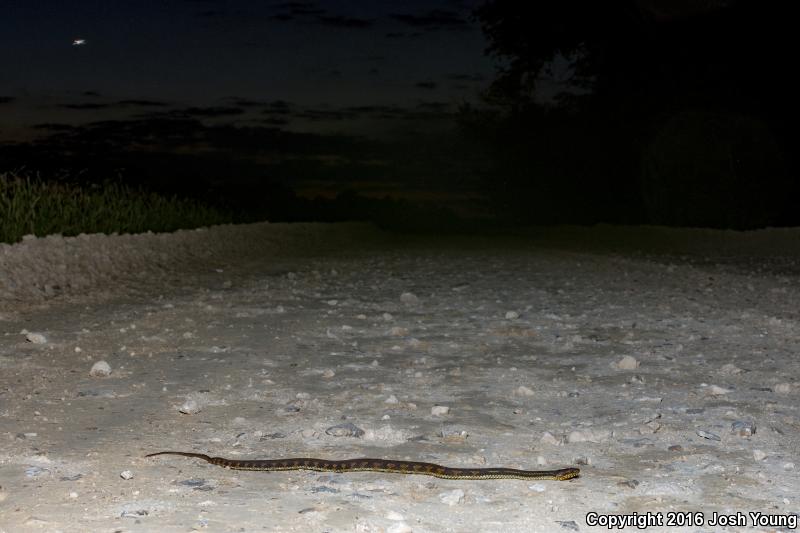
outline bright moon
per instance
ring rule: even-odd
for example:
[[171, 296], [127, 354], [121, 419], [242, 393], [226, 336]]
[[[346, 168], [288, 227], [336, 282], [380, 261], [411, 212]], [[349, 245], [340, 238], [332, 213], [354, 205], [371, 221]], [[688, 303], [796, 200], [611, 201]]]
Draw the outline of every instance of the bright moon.
[[73, 46], [81, 46], [86, 44], [86, 40], [84, 39], [74, 39], [72, 43]]

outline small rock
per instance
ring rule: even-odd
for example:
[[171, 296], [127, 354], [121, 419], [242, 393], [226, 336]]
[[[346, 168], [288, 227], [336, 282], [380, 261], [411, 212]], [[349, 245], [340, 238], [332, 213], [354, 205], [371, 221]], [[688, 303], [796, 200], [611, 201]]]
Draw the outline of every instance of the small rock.
[[727, 363], [720, 368], [719, 373], [722, 375], [734, 375], [743, 372], [743, 370], [735, 365], [730, 363]]
[[564, 439], [559, 439], [555, 437], [552, 433], [545, 431], [539, 441], [544, 444], [555, 445], [560, 445], [564, 443]]
[[668, 451], [679, 452], [683, 451], [683, 447], [680, 445], [672, 445], [668, 447]]
[[446, 406], [436, 405], [431, 408], [431, 415], [436, 416], [443, 416], [448, 414], [450, 410], [450, 407]]
[[111, 367], [106, 361], [102, 360], [94, 363], [90, 371], [90, 376], [97, 377], [105, 377], [109, 376], [111, 372]]
[[440, 500], [444, 503], [451, 506], [464, 503], [465, 499], [465, 494], [463, 490], [459, 489], [449, 491], [439, 494]]
[[384, 400], [384, 403], [389, 404], [398, 404], [399, 402], [398, 398], [393, 394], [392, 393], [389, 397]]
[[788, 462], [783, 464], [783, 469], [786, 470], [793, 470], [795, 467], [795, 463], [791, 462]]
[[580, 529], [578, 525], [575, 521], [555, 521], [563, 528], [572, 531], [579, 531]]
[[530, 387], [520, 385], [515, 391], [515, 395], [516, 394], [520, 396], [534, 396], [535, 393]]
[[50, 472], [45, 469], [38, 466], [31, 466], [25, 469], [25, 473], [27, 477], [37, 477], [45, 473]]
[[717, 435], [713, 433], [700, 429], [699, 429], [695, 431], [697, 435], [706, 439], [717, 441], [721, 441], [721, 438]]
[[333, 378], [335, 375], [335, 371], [334, 371], [331, 369], [327, 369], [322, 373], [322, 377], [328, 379]]
[[635, 489], [640, 483], [641, 482], [635, 479], [631, 479], [629, 480], [621, 481], [617, 483], [617, 485], [623, 487], [633, 489]]
[[360, 437], [364, 435], [364, 430], [349, 422], [327, 428], [325, 432], [326, 434], [337, 437]]
[[767, 455], [764, 451], [757, 449], [753, 451], [753, 457], [756, 461], [760, 461], [764, 460], [767, 456]]
[[736, 421], [731, 424], [731, 433], [736, 434], [743, 437], [750, 437], [756, 433], [756, 426], [754, 422], [742, 421]]
[[129, 470], [125, 470], [120, 473], [120, 477], [123, 479], [128, 480], [132, 479], [135, 475]]
[[630, 355], [626, 355], [615, 364], [616, 368], [620, 370], [632, 370], [637, 368], [640, 366], [640, 362]]
[[505, 318], [508, 319], [516, 319], [520, 316], [518, 312], [514, 311], [507, 311], [505, 314]]
[[708, 386], [705, 391], [705, 394], [709, 396], [719, 396], [727, 394], [732, 390], [715, 385]]
[[792, 385], [793, 384], [784, 382], [784, 383], [775, 384], [774, 389], [776, 393], [785, 394], [789, 394], [792, 390]]
[[34, 344], [44, 344], [48, 342], [46, 336], [40, 333], [28, 332], [26, 335], [26, 340]]
[[419, 301], [418, 297], [414, 294], [410, 292], [404, 292], [406, 293], [402, 293], [400, 297], [400, 301], [406, 304], [417, 304]]
[[389, 334], [389, 335], [394, 336], [401, 336], [399, 337], [405, 336], [409, 334], [409, 330], [405, 327], [395, 326], [390, 329]]
[[201, 407], [195, 399], [189, 398], [178, 408], [179, 412], [186, 414], [195, 414], [201, 411]]

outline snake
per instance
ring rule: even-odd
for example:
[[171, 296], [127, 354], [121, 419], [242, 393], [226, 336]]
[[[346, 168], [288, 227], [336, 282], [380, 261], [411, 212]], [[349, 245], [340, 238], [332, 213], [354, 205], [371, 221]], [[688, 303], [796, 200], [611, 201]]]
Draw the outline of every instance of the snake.
[[265, 471], [283, 471], [304, 470], [339, 473], [350, 472], [376, 472], [425, 475], [443, 479], [460, 480], [510, 479], [566, 481], [577, 477], [581, 474], [579, 468], [566, 468], [551, 470], [524, 470], [509, 468], [454, 468], [432, 463], [413, 461], [364, 458], [341, 460], [327, 460], [315, 458], [297, 458], [250, 460], [236, 460], [210, 456], [201, 453], [174, 451], [162, 451], [149, 454], [144, 457], [151, 457], [163, 455], [174, 455], [200, 459], [214, 465], [236, 470]]

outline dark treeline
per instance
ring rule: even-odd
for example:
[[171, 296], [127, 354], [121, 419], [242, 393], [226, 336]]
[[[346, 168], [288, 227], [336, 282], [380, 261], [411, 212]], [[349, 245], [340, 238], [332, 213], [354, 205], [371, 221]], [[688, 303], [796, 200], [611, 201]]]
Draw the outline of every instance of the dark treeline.
[[[465, 108], [462, 119], [465, 128], [484, 142], [495, 165], [484, 181], [486, 193], [493, 198], [498, 212], [523, 222], [615, 222], [740, 228], [800, 224], [800, 213], [795, 207], [799, 192], [793, 135], [796, 96], [793, 92], [790, 3], [736, 0], [676, 1], [661, 0], [525, 2], [490, 0], [475, 12], [490, 43], [489, 52], [501, 60], [503, 67], [485, 96], [493, 112]], [[555, 59], [570, 63], [569, 81], [561, 85], [561, 92], [547, 102], [537, 99]]]

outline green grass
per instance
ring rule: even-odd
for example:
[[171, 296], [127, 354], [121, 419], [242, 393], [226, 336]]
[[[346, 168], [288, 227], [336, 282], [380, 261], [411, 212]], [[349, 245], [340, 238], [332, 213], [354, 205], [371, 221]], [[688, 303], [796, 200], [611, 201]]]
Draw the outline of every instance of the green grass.
[[192, 200], [165, 196], [113, 182], [88, 187], [71, 184], [47, 182], [38, 177], [21, 176], [13, 172], [0, 173], [0, 242], [13, 243], [20, 241], [24, 235], [44, 236], [54, 234], [69, 236], [85, 233], [117, 233], [168, 232], [183, 228], [193, 228], [231, 222], [233, 215]]

